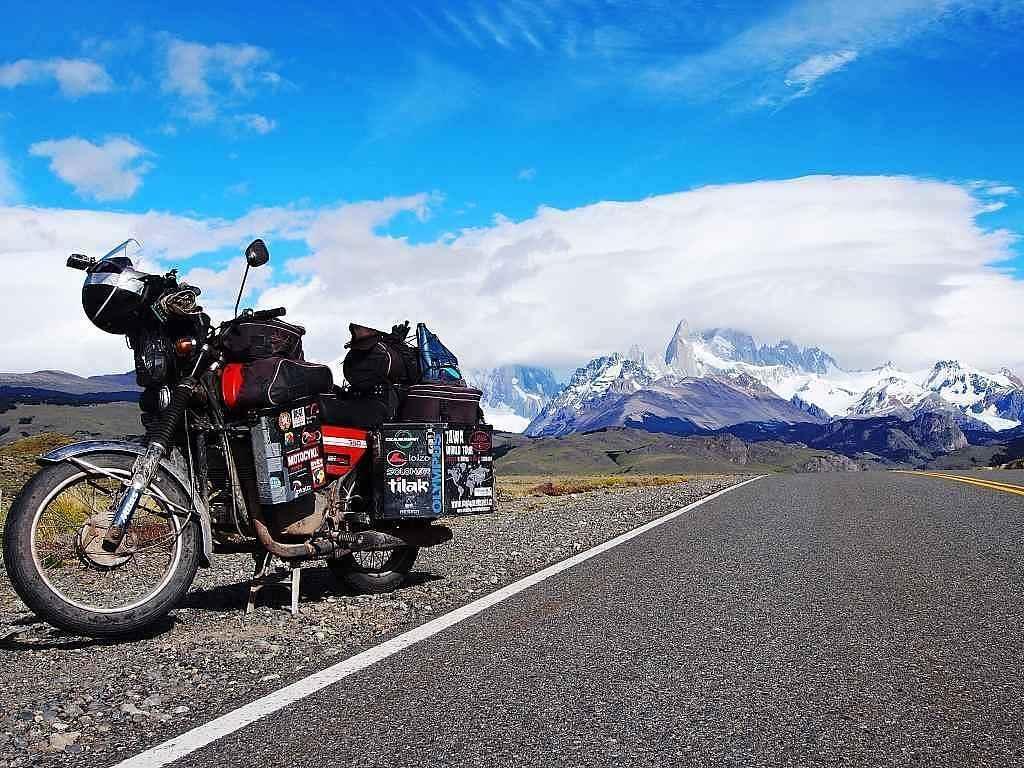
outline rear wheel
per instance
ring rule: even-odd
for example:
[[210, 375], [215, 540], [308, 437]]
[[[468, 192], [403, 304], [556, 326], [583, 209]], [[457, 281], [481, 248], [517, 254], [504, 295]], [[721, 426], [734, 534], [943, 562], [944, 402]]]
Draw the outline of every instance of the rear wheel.
[[196, 524], [186, 520], [178, 508], [189, 506], [173, 479], [161, 471], [139, 506], [122, 544], [114, 553], [105, 553], [100, 544], [111, 518], [111, 508], [126, 479], [130, 478], [134, 456], [118, 454], [92, 454], [86, 460], [103, 472], [86, 470], [70, 463], [47, 465], [35, 475], [18, 496], [10, 510], [4, 527], [4, 559], [13, 587], [26, 605], [45, 621], [70, 632], [96, 637], [108, 637], [136, 633], [168, 614], [187, 591], [195, 575], [201, 551]]
[[336, 577], [356, 592], [375, 594], [391, 592], [399, 587], [411, 570], [418, 555], [419, 547], [403, 547], [393, 550], [366, 552], [354, 552], [342, 558], [328, 561], [329, 566]]

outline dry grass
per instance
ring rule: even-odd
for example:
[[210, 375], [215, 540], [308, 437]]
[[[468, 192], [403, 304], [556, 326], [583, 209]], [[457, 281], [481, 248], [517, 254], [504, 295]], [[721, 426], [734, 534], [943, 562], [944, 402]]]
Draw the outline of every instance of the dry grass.
[[649, 487], [681, 483], [694, 479], [695, 475], [633, 475], [543, 476], [502, 476], [499, 470], [497, 478], [499, 493], [512, 497], [541, 496], [562, 496], [598, 490], [638, 487]]
[[50, 432], [19, 439], [7, 445], [0, 447], [0, 457], [7, 457], [28, 460], [34, 462], [36, 457], [51, 450], [74, 442], [74, 438], [56, 433]]
[[17, 440], [0, 448], [0, 532], [6, 516], [7, 511], [21, 487], [39, 468], [35, 458], [53, 449], [74, 442], [72, 438], [54, 433], [44, 433], [34, 436]]

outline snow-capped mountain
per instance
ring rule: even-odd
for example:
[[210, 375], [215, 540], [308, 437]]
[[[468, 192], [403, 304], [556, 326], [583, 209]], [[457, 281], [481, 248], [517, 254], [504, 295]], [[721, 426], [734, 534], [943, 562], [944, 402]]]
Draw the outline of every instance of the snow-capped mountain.
[[599, 413], [624, 397], [650, 387], [659, 377], [659, 373], [644, 362], [631, 359], [616, 353], [609, 356], [594, 359], [586, 366], [578, 369], [564, 388], [555, 398], [551, 399], [526, 429], [528, 435], [561, 435], [580, 430], [582, 413]]
[[893, 415], [909, 418], [924, 412], [947, 411], [960, 423], [971, 428], [1001, 430], [1019, 426], [1024, 414], [1024, 385], [1007, 368], [992, 374], [952, 360], [939, 361], [931, 369], [914, 372], [902, 371], [891, 362], [867, 371], [843, 370], [831, 355], [816, 347], [802, 348], [787, 339], [773, 345], [758, 345], [749, 334], [731, 329], [714, 329], [695, 332], [682, 320], [669, 343], [665, 355], [665, 363], [670, 370], [682, 376], [734, 376], [743, 374], [758, 380], [780, 397], [791, 401], [810, 413], [827, 415], [833, 418], [860, 418]]
[[811, 373], [826, 374], [838, 367], [836, 361], [827, 353], [816, 347], [802, 348], [788, 339], [784, 339], [773, 345], [758, 345], [750, 334], [730, 328], [715, 328], [694, 333], [690, 332], [688, 325], [684, 319], [679, 323], [666, 351], [665, 360], [667, 365], [678, 367], [677, 357], [681, 356], [685, 366], [688, 362], [686, 347], [695, 342], [700, 343], [700, 350], [695, 350], [694, 363], [698, 369], [705, 364], [710, 364], [713, 368], [716, 361], [728, 361], [760, 367], [793, 369]]
[[679, 434], [690, 434], [746, 422], [767, 422], [785, 424], [807, 422], [816, 423], [822, 420], [780, 398], [756, 379], [739, 373], [728, 378], [713, 375], [687, 376], [671, 373], [667, 374], [647, 362], [644, 354], [634, 348], [628, 358], [618, 354], [599, 358], [577, 370], [564, 390], [548, 404], [526, 430], [529, 436], [556, 436], [617, 426], [631, 426]]
[[868, 387], [856, 402], [846, 410], [845, 416], [861, 417], [891, 415], [908, 416], [918, 404], [928, 396], [928, 390], [924, 387], [898, 375], [892, 375], [881, 379], [876, 383]]
[[551, 370], [546, 368], [520, 365], [509, 365], [491, 369], [474, 369], [466, 372], [467, 381], [471, 386], [481, 389], [484, 394], [481, 404], [489, 423], [503, 431], [522, 432], [534, 417], [539, 414], [546, 404], [561, 389]]

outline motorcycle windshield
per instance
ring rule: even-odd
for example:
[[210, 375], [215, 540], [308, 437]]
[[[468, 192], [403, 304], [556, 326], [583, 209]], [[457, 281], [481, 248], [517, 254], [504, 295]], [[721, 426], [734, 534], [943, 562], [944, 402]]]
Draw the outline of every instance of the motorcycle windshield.
[[129, 265], [133, 265], [135, 260], [140, 256], [142, 248], [141, 243], [133, 238], [129, 238], [112, 249], [100, 259], [101, 262], [114, 259], [115, 258], [122, 257], [128, 260]]

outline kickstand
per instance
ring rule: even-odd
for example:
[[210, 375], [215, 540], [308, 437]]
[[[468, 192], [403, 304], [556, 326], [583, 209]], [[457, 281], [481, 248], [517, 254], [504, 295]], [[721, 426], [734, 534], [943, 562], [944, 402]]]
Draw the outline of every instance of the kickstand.
[[264, 586], [289, 583], [291, 595], [290, 609], [293, 617], [299, 615], [299, 598], [301, 586], [301, 563], [289, 564], [290, 575], [285, 569], [271, 570], [273, 555], [267, 552], [254, 554], [255, 562], [254, 574], [251, 581], [245, 613], [250, 614], [255, 608], [255, 604], [258, 593]]

